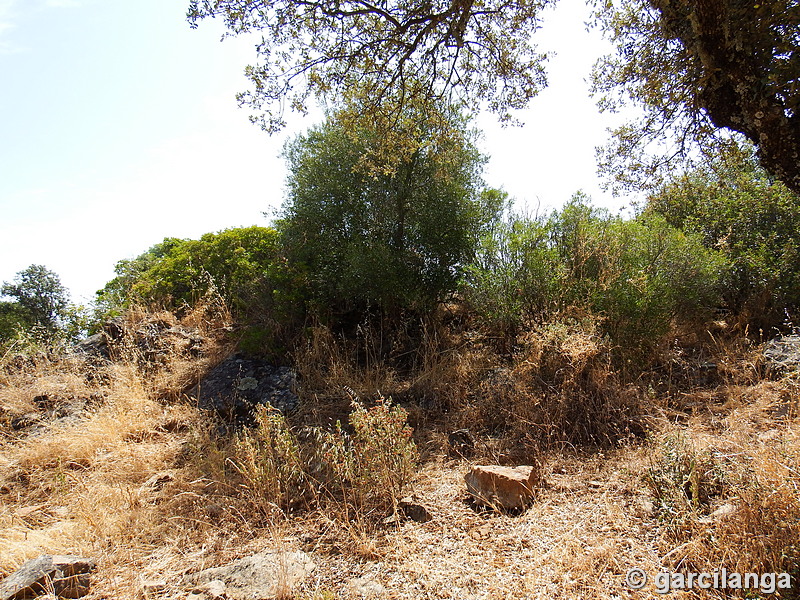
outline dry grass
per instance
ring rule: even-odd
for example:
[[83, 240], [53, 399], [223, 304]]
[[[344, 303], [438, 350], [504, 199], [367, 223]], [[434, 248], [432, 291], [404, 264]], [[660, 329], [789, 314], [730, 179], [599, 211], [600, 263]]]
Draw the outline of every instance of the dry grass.
[[[362, 399], [382, 394], [404, 400], [417, 430], [414, 436], [424, 456], [409, 489], [434, 515], [428, 523], [383, 524], [383, 514], [368, 514], [330, 493], [302, 505], [263, 510], [234, 464], [241, 456], [234, 442], [217, 437], [214, 426], [179, 393], [227, 349], [215, 333], [225, 321], [199, 312], [179, 321], [162, 313], [157, 319], [202, 330], [208, 345], [199, 358], [172, 347], [157, 366], [143, 364], [134, 351], [112, 365], [95, 368], [76, 359], [40, 359], [14, 371], [6, 371], [0, 384], [3, 440], [0, 444], [0, 575], [41, 553], [78, 553], [100, 559], [90, 598], [140, 598], [143, 580], [165, 579], [163, 598], [186, 598], [181, 576], [268, 548], [307, 551], [318, 567], [299, 588], [280, 590], [282, 599], [358, 598], [369, 585], [380, 598], [412, 599], [561, 598], [651, 598], [653, 587], [633, 592], [624, 585], [625, 571], [636, 566], [653, 575], [663, 569], [798, 572], [800, 528], [800, 429], [797, 380], [761, 380], [753, 353], [719, 344], [703, 351], [718, 364], [714, 382], [691, 380], [688, 366], [633, 387], [610, 369], [607, 350], [590, 325], [566, 322], [528, 332], [512, 357], [499, 358], [490, 341], [473, 332], [430, 326], [420, 335], [424, 342], [410, 363], [368, 353], [366, 339], [348, 341], [318, 327], [296, 353], [307, 407], [293, 417], [294, 426], [331, 423], [349, 412], [349, 388]], [[529, 509], [518, 516], [482, 511], [468, 501], [462, 478], [470, 463], [447, 455], [447, 431], [468, 425], [478, 436], [474, 462], [539, 460], [548, 480]], [[97, 398], [72, 419], [51, 418], [25, 431], [12, 431], [11, 416], [42, 409], [31, 399], [42, 394], [54, 399]], [[724, 594], [695, 589], [681, 598], [721, 598]], [[723, 503], [736, 506], [734, 513], [719, 518], [709, 516]], [[131, 324], [152, 322], [153, 314], [130, 315]], [[687, 490], [703, 490], [702, 496], [667, 497]]]

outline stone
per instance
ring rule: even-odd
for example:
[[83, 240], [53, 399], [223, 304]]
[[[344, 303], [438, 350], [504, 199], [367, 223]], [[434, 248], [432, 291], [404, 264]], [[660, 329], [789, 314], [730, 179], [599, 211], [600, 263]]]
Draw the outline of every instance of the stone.
[[479, 503], [501, 510], [518, 510], [526, 507], [533, 501], [535, 488], [541, 483], [539, 469], [534, 466], [522, 466], [512, 467], [492, 465], [475, 465], [464, 475], [468, 493]]
[[294, 372], [286, 367], [276, 367], [259, 359], [248, 357], [242, 354], [233, 354], [215, 367], [202, 379], [197, 387], [198, 405], [201, 409], [215, 411], [224, 424], [235, 428], [255, 425], [254, 412], [259, 405], [269, 405], [283, 412], [290, 412], [296, 409], [299, 404], [299, 399], [295, 392], [296, 380]]
[[452, 432], [448, 435], [449, 454], [464, 457], [466, 458], [473, 455], [475, 450], [475, 439], [469, 429], [459, 429]]
[[698, 522], [706, 524], [715, 522], [725, 517], [727, 517], [733, 514], [737, 511], [737, 507], [733, 504], [729, 503], [725, 503], [707, 516], [699, 519]]
[[404, 516], [416, 522], [422, 523], [430, 521], [433, 517], [428, 509], [420, 503], [415, 496], [403, 497], [398, 502], [398, 509]]
[[763, 353], [767, 366], [767, 372], [778, 375], [800, 369], [800, 335], [789, 335], [775, 338], [769, 341], [764, 348]]
[[234, 600], [249, 600], [274, 597], [288, 592], [312, 572], [316, 565], [305, 552], [268, 550], [255, 555], [239, 559], [225, 566], [212, 568], [187, 576], [186, 581], [191, 587], [192, 592], [200, 592], [208, 595], [209, 585], [216, 580], [223, 582], [225, 597]]
[[89, 593], [90, 583], [90, 573], [96, 568], [96, 563], [91, 559], [70, 555], [43, 555], [26, 562], [17, 570], [0, 583], [0, 600], [20, 600], [24, 598], [36, 597], [51, 592], [63, 598], [80, 598]]
[[383, 598], [386, 592], [385, 587], [377, 581], [369, 577], [363, 577], [355, 578], [348, 581], [348, 587], [351, 594], [360, 598]]
[[200, 597], [214, 600], [227, 598], [227, 587], [224, 581], [218, 579], [214, 579], [196, 589], [195, 592], [200, 592]]
[[31, 427], [40, 423], [40, 415], [35, 412], [29, 412], [12, 418], [10, 424], [13, 430], [17, 431]]
[[167, 586], [166, 580], [162, 579], [155, 579], [142, 582], [141, 587], [142, 591], [145, 595], [152, 594], [157, 594], [166, 590]]
[[169, 470], [156, 473], [149, 477], [139, 488], [140, 493], [153, 492], [160, 491], [167, 483], [175, 482], [175, 476], [174, 471]]

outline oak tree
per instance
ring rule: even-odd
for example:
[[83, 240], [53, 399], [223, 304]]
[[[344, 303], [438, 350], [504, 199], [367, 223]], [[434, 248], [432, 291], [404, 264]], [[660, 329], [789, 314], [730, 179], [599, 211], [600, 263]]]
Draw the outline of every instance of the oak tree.
[[697, 157], [697, 149], [713, 149], [744, 136], [756, 145], [762, 166], [796, 192], [800, 192], [800, 4], [795, 0], [624, 0], [613, 4], [609, 0], [596, 14], [616, 45], [616, 54], [599, 61], [594, 73], [594, 91], [601, 96], [601, 107], [612, 109], [629, 100], [645, 110], [640, 120], [617, 129], [613, 143], [602, 153], [600, 166], [620, 184], [640, 187], [643, 181], [659, 184], [659, 178], [680, 164]]
[[[523, 107], [545, 84], [542, 54], [538, 53], [531, 37], [540, 26], [543, 9], [558, 0], [191, 0], [188, 17], [193, 27], [207, 17], [223, 17], [230, 35], [259, 33], [264, 37], [257, 47], [258, 61], [246, 69], [253, 88], [239, 96], [241, 102], [256, 110], [253, 119], [270, 132], [282, 126], [285, 107], [304, 110], [310, 96], [344, 102], [353, 124], [371, 118], [390, 147], [371, 168], [392, 167], [392, 159], [406, 161], [415, 151], [401, 140], [415, 138], [397, 124], [406, 105], [430, 106], [438, 99], [473, 110], [486, 106], [508, 121], [511, 110]], [[622, 184], [638, 185], [696, 155], [697, 149], [719, 143], [732, 135], [742, 135], [757, 145], [762, 165], [794, 191], [800, 191], [800, 4], [795, 0], [595, 0], [594, 24], [600, 23], [616, 44], [617, 54], [599, 62], [594, 89], [605, 109], [614, 108], [627, 99], [644, 108], [643, 119], [616, 130], [615, 139], [601, 158], [601, 168]]]

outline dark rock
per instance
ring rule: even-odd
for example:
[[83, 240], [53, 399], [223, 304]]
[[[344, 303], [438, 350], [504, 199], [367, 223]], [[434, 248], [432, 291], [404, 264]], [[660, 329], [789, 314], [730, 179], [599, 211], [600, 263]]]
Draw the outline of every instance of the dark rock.
[[295, 392], [296, 384], [294, 371], [286, 367], [276, 367], [258, 359], [247, 357], [241, 354], [234, 354], [215, 367], [199, 383], [197, 395], [200, 409], [215, 411], [226, 424], [238, 427], [243, 425], [250, 426], [255, 424], [254, 415], [255, 409], [261, 405], [269, 405], [283, 412], [291, 412], [297, 408], [299, 400]]
[[30, 412], [13, 418], [10, 423], [13, 430], [18, 431], [30, 427], [39, 423], [40, 421], [40, 415], [34, 412]]
[[75, 349], [83, 353], [98, 356], [105, 358], [109, 358], [109, 348], [107, 339], [105, 334], [101, 332], [90, 336], [76, 343]]
[[406, 517], [416, 522], [422, 523], [430, 521], [433, 517], [428, 509], [417, 501], [416, 497], [410, 496], [412, 497], [406, 497], [398, 501], [398, 508]]
[[88, 594], [90, 585], [90, 574], [94, 569], [96, 565], [93, 560], [76, 556], [64, 555], [42, 555], [23, 564], [19, 569], [4, 580], [0, 585], [0, 600], [21, 600], [25, 598], [33, 598], [53, 591], [57, 596], [65, 598], [80, 598]]
[[775, 374], [782, 374], [791, 371], [797, 371], [800, 367], [800, 335], [789, 335], [776, 338], [767, 343], [763, 352], [763, 355], [767, 364], [767, 372]]
[[471, 432], [467, 429], [460, 429], [452, 432], [448, 435], [449, 452], [452, 454], [464, 457], [468, 457], [474, 455], [475, 445], [475, 439]]

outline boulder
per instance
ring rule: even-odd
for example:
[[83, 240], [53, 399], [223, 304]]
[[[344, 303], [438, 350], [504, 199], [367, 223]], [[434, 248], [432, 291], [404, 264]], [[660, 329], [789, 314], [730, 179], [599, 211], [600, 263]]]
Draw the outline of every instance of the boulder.
[[286, 367], [276, 367], [264, 361], [239, 354], [234, 354], [219, 364], [202, 379], [197, 388], [198, 405], [202, 409], [211, 410], [217, 413], [225, 424], [236, 427], [254, 425], [254, 411], [260, 405], [270, 405], [284, 412], [291, 412], [297, 408], [299, 400], [295, 392], [296, 382], [294, 371]]
[[225, 566], [208, 569], [186, 577], [192, 592], [207, 594], [212, 586], [221, 587], [219, 582], [224, 583], [224, 595], [231, 600], [250, 600], [275, 597], [287, 593], [307, 576], [316, 567], [309, 556], [303, 552], [287, 552], [271, 550], [237, 560]]
[[512, 467], [492, 465], [475, 465], [464, 475], [468, 493], [479, 503], [501, 510], [518, 510], [524, 508], [532, 502], [535, 488], [539, 485], [541, 480], [539, 469], [534, 466], [522, 466]]
[[767, 372], [779, 375], [788, 372], [800, 369], [800, 335], [789, 335], [772, 339], [765, 346], [763, 353], [767, 366]]
[[21, 600], [25, 598], [34, 598], [53, 591], [58, 596], [64, 598], [80, 598], [88, 594], [90, 585], [90, 574], [94, 569], [97, 563], [90, 559], [69, 555], [43, 555], [26, 562], [16, 571], [0, 583], [0, 600]]

